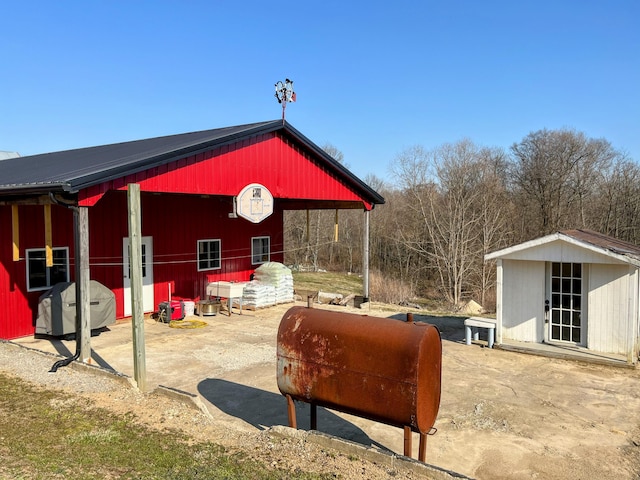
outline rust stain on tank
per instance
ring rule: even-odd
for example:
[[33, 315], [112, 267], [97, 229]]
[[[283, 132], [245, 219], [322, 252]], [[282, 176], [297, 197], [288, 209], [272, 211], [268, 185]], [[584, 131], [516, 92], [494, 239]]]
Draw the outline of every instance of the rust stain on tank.
[[442, 352], [440, 334], [434, 325], [299, 307], [292, 307], [282, 318], [278, 333], [277, 356], [277, 379], [280, 392], [297, 400], [312, 403], [399, 427], [410, 426], [415, 432], [428, 433], [433, 426], [439, 409], [441, 386], [441, 362]]

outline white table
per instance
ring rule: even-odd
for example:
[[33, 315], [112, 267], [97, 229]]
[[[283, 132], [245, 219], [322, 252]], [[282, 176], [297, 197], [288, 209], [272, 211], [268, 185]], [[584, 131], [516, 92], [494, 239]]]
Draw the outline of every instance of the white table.
[[218, 281], [216, 282], [211, 282], [207, 284], [206, 291], [207, 296], [213, 296], [227, 299], [229, 316], [230, 316], [233, 302], [233, 299], [239, 299], [239, 304], [240, 314], [242, 314], [242, 305], [243, 291], [248, 282], [238, 282]]
[[479, 317], [470, 317], [464, 320], [465, 332], [465, 340], [467, 345], [471, 345], [472, 332], [473, 334], [473, 340], [476, 341], [479, 339], [479, 335], [478, 328], [484, 328], [488, 330], [488, 347], [493, 349], [494, 341], [494, 334], [496, 326], [496, 320], [494, 319]]

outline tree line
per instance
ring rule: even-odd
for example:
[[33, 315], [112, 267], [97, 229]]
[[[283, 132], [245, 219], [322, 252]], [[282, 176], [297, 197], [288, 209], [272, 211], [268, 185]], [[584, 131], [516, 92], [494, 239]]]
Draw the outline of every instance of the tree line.
[[[364, 181], [385, 197], [386, 203], [375, 208], [371, 214], [370, 247], [370, 265], [375, 274], [384, 277], [384, 288], [378, 295], [388, 295], [392, 284], [400, 285], [397, 296], [436, 298], [455, 306], [468, 299], [473, 299], [487, 308], [492, 308], [495, 301], [495, 265], [483, 262], [486, 253], [565, 229], [590, 229], [640, 245], [640, 166], [624, 153], [615, 149], [607, 140], [589, 138], [584, 133], [569, 129], [553, 130], [542, 129], [531, 133], [508, 149], [484, 147], [465, 139], [429, 150], [419, 146], [410, 147], [399, 153], [390, 164], [390, 174], [385, 180], [375, 175], [368, 175]], [[362, 263], [362, 211], [341, 211], [337, 213], [325, 211], [289, 212], [285, 218], [286, 262], [312, 269], [324, 269], [359, 273]], [[342, 153], [330, 144], [322, 148], [339, 161], [343, 161]], [[384, 300], [402, 302], [412, 298], [384, 298]], [[333, 241], [336, 222], [340, 240]], [[376, 300], [376, 291], [370, 294]]]

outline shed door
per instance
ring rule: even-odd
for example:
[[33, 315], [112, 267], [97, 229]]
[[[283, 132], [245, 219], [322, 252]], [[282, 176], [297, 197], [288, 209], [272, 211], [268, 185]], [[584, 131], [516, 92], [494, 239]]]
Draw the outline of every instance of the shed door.
[[[142, 277], [143, 285], [142, 289], [143, 305], [143, 309], [145, 313], [151, 312], [155, 311], [154, 298], [153, 271], [153, 248], [152, 237], [142, 237], [141, 241], [142, 255]], [[123, 240], [123, 279], [124, 301], [124, 316], [131, 316], [131, 280], [129, 260], [129, 249], [130, 245], [129, 238], [125, 237]]]
[[587, 320], [583, 316], [582, 287], [583, 283], [583, 265], [579, 263], [568, 263], [552, 262], [551, 267], [551, 302], [549, 328], [548, 336], [551, 341], [566, 342], [577, 345], [584, 346], [584, 326]]

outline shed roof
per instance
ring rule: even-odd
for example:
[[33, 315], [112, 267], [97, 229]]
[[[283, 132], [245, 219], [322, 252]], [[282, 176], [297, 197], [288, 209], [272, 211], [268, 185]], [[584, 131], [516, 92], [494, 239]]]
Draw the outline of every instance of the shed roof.
[[359, 192], [363, 199], [373, 204], [384, 204], [383, 197], [285, 121], [276, 120], [146, 139], [7, 159], [0, 162], [0, 197], [25, 194], [46, 194], [50, 192], [76, 193], [85, 188], [171, 162], [175, 160], [261, 134], [278, 131], [292, 138], [309, 151], [330, 170], [336, 173], [341, 180]]
[[485, 260], [489, 260], [503, 258], [530, 249], [542, 246], [558, 240], [566, 242], [579, 247], [587, 249], [636, 266], [640, 266], [640, 247], [634, 244], [627, 242], [593, 231], [585, 229], [562, 230], [555, 233], [490, 253], [485, 256]]

